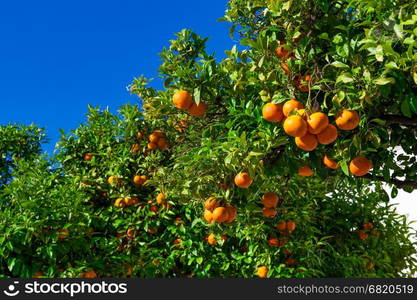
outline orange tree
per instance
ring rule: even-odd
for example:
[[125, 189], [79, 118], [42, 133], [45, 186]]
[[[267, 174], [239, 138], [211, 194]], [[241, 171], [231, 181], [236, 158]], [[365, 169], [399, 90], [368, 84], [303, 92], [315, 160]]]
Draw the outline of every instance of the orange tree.
[[415, 4], [405, 1], [251, 1], [235, 0], [229, 2], [224, 20], [230, 21], [241, 45], [226, 52], [227, 57], [221, 62], [205, 51], [206, 40], [188, 30], [182, 31], [161, 54], [162, 62], [159, 72], [164, 81], [164, 90], [154, 90], [145, 77], [136, 78], [129, 89], [141, 98], [143, 111], [132, 105], [122, 106], [118, 114], [90, 107], [86, 123], [61, 138], [53, 158], [38, 157], [36, 149], [29, 160], [19, 160], [17, 168], [12, 168], [1, 195], [0, 226], [1, 276], [92, 277], [255, 277], [383, 277], [410, 276], [415, 274], [416, 233], [390, 204], [383, 182], [391, 185], [391, 196], [395, 198], [398, 188], [410, 191], [416, 187], [416, 95]]

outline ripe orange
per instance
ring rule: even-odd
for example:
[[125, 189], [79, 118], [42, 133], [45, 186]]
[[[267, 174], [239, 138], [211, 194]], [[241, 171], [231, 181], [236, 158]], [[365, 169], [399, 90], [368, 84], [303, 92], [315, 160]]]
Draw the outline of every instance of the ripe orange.
[[152, 133], [149, 137], [149, 141], [156, 144], [158, 141], [160, 137], [160, 136], [154, 133]]
[[125, 206], [131, 206], [138, 203], [139, 201], [139, 199], [135, 197], [127, 197], [123, 199], [125, 204]]
[[149, 142], [147, 145], [148, 149], [151, 150], [155, 150], [159, 147], [158, 146], [157, 144], [153, 142]]
[[335, 169], [339, 168], [339, 164], [335, 161], [331, 159], [326, 155], [323, 157], [323, 161], [324, 165], [328, 167], [328, 168]]
[[226, 223], [232, 223], [235, 219], [236, 221], [237, 213], [237, 209], [230, 205], [227, 205], [226, 208], [228, 215], [228, 220], [227, 218]]
[[235, 176], [234, 181], [236, 185], [237, 186], [241, 188], [248, 188], [252, 183], [252, 179], [249, 173], [244, 172], [240, 172]]
[[209, 223], [211, 223], [213, 220], [213, 215], [211, 211], [206, 209], [204, 212], [204, 215], [203, 216], [205, 220]]
[[210, 211], [212, 212], [215, 208], [219, 207], [219, 204], [217, 200], [213, 197], [209, 197], [205, 202], [205, 209]]
[[280, 65], [283, 70], [285, 74], [289, 74], [291, 70], [289, 66], [286, 62], [291, 59], [291, 60], [295, 61], [298, 60], [294, 57], [296, 56], [289, 56], [286, 60], [285, 62], [281, 62]]
[[321, 132], [328, 126], [329, 122], [327, 115], [321, 112], [317, 112], [310, 115], [307, 121], [309, 133], [314, 134], [318, 134]]
[[[276, 54], [279, 58], [283, 58], [287, 56], [290, 52], [291, 51], [289, 51], [283, 46], [279, 46], [279, 48], [278, 46], [275, 52]], [[281, 45], [286, 44], [281, 42]]]
[[82, 278], [97, 278], [97, 275], [95, 271], [93, 270], [89, 270], [84, 272], [83, 273]]
[[156, 135], [159, 139], [160, 138], [164, 137], [164, 135], [162, 131], [160, 130], [154, 130], [152, 134]]
[[33, 278], [39, 278], [45, 275], [44, 274], [42, 271], [38, 271], [40, 272], [36, 272], [32, 277]]
[[135, 175], [133, 179], [133, 182], [138, 185], [142, 185], [142, 184], [146, 183], [146, 182], [148, 179], [148, 177], [144, 175]]
[[206, 237], [208, 243], [213, 246], [216, 245], [216, 239], [215, 235], [211, 233], [211, 234], [208, 235], [207, 238]]
[[296, 223], [292, 221], [287, 221], [286, 224], [286, 230], [290, 233], [296, 229]]
[[362, 176], [368, 173], [372, 168], [372, 164], [367, 158], [363, 157], [356, 157], [350, 162], [349, 169], [352, 174], [356, 176]]
[[267, 193], [263, 194], [262, 198], [262, 202], [265, 208], [275, 208], [278, 204], [279, 199], [278, 195], [272, 192]]
[[294, 99], [293, 99], [286, 101], [283, 106], [282, 110], [285, 117], [288, 117], [293, 110], [298, 109], [303, 109], [304, 107], [302, 103]]
[[163, 138], [160, 138], [157, 143], [158, 148], [161, 150], [165, 150], [167, 149], [169, 145], [167, 139]]
[[295, 137], [295, 142], [298, 147], [306, 151], [310, 151], [314, 150], [318, 146], [318, 142], [316, 136], [312, 134], [308, 133], [301, 137]]
[[336, 124], [340, 129], [345, 130], [351, 130], [355, 128], [359, 125], [360, 118], [358, 113], [356, 111], [352, 110], [343, 110], [337, 114], [336, 117]]
[[179, 248], [181, 243], [182, 243], [182, 240], [180, 238], [176, 238], [173, 242], [174, 245], [178, 248]]
[[84, 160], [87, 161], [91, 161], [93, 156], [92, 155], [91, 153], [86, 153], [84, 157]]
[[108, 178], [108, 182], [111, 186], [112, 185], [120, 184], [122, 182], [122, 178], [119, 178], [115, 176], [111, 176]]
[[369, 230], [373, 229], [374, 226], [372, 222], [367, 222], [363, 224], [363, 229], [365, 230]]
[[128, 237], [128, 238], [133, 239], [134, 239], [134, 238], [136, 234], [136, 230], [134, 228], [130, 227], [130, 229], [129, 227], [126, 233]]
[[141, 148], [139, 144], [136, 143], [132, 145], [131, 148], [131, 153], [133, 154], [137, 154], [140, 150]]
[[153, 205], [151, 206], [150, 207], [150, 211], [155, 213], [158, 212], [159, 208], [157, 206]]
[[156, 198], [156, 202], [159, 204], [162, 204], [164, 201], [165, 197], [164, 193], [160, 192], [157, 196]]
[[277, 229], [282, 232], [285, 231], [286, 231], [286, 221], [282, 220], [276, 225], [276, 227]]
[[221, 223], [227, 221], [229, 217], [227, 209], [224, 207], [218, 207], [214, 209], [212, 214], [213, 216], [213, 220], [219, 223]]
[[191, 95], [188, 91], [182, 90], [178, 91], [173, 95], [173, 102], [176, 108], [183, 110], [186, 110], [190, 108], [193, 103], [193, 100]]
[[264, 216], [268, 218], [272, 218], [276, 216], [277, 215], [277, 211], [273, 208], [263, 208], [262, 212]]
[[284, 263], [289, 266], [292, 265], [293, 265], [297, 262], [292, 258], [287, 258]]
[[195, 103], [193, 103], [191, 107], [188, 110], [189, 114], [194, 117], [197, 116], [201, 116], [205, 114], [207, 110], [207, 106], [204, 102], [200, 102], [198, 105]]
[[141, 132], [137, 132], [136, 136], [138, 140], [139, 139], [143, 139], [144, 138], [144, 134]]
[[304, 76], [299, 76], [294, 80], [293, 84], [302, 92], [309, 92], [310, 89], [309, 86], [311, 80], [311, 76], [310, 75], [306, 75]]
[[298, 175], [301, 176], [306, 177], [311, 176], [315, 173], [314, 172], [308, 165], [304, 165], [300, 167], [298, 171]]
[[277, 238], [271, 237], [270, 237], [267, 242], [269, 243], [267, 244], [271, 247], [279, 247], [279, 240]]
[[337, 138], [338, 134], [338, 130], [337, 129], [334, 125], [330, 124], [325, 128], [325, 129], [318, 134], [317, 133], [317, 138], [319, 143], [325, 145], [327, 145], [334, 142]]
[[60, 239], [66, 239], [69, 235], [69, 230], [67, 229], [62, 229], [58, 232], [57, 233], [57, 237]]
[[301, 117], [297, 115], [292, 115], [288, 117], [287, 117], [283, 124], [284, 130], [288, 135], [295, 137], [300, 137], [304, 136], [307, 132], [307, 124], [305, 120]]
[[365, 240], [370, 236], [363, 230], [359, 230], [358, 233], [358, 238], [361, 240]]
[[283, 106], [282, 104], [268, 103], [263, 106], [262, 111], [263, 118], [267, 121], [275, 123], [281, 121], [283, 117]]
[[125, 199], [123, 198], [119, 198], [115, 200], [114, 206], [120, 208], [122, 208], [126, 206]]
[[257, 273], [258, 277], [263, 278], [267, 278], [268, 274], [268, 270], [269, 271], [267, 267], [263, 266], [262, 266], [257, 269]]

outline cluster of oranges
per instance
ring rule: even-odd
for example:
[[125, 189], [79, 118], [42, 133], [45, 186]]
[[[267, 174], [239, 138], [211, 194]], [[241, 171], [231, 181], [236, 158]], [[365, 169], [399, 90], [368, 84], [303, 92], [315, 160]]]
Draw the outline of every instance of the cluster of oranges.
[[374, 226], [372, 222], [367, 222], [365, 223], [364, 223], [361, 230], [358, 230], [357, 234], [359, 239], [364, 240], [368, 239], [369, 235], [370, 232], [372, 235], [376, 235], [378, 230], [374, 229]]
[[201, 101], [197, 104], [198, 103], [194, 102], [193, 98], [189, 92], [185, 90], [180, 90], [176, 92], [175, 92], [173, 96], [173, 102], [175, 107], [181, 110], [187, 110], [190, 115], [194, 117], [198, 116], [202, 116], [206, 113], [207, 109], [207, 105], [203, 102]]
[[205, 202], [204, 206], [205, 210], [204, 211], [204, 215], [203, 215], [205, 220], [210, 223], [214, 222], [219, 223], [231, 223], [236, 219], [237, 215], [237, 209], [230, 205], [222, 206], [220, 206], [220, 203], [213, 197], [209, 197]]
[[154, 132], [149, 135], [149, 141], [147, 145], [147, 147], [148, 149], [153, 151], [154, 150], [160, 149], [161, 150], [166, 150], [169, 146], [169, 144], [167, 140], [164, 136], [163, 132], [160, 130], [155, 130]]
[[134, 184], [138, 185], [142, 185], [146, 183], [148, 179], [149, 178], [145, 175], [135, 175], [133, 178], [133, 180]]
[[262, 212], [265, 217], [272, 218], [276, 216], [277, 215], [277, 211], [276, 208], [279, 202], [279, 198], [278, 195], [272, 192], [267, 193], [263, 194], [262, 199], [262, 203], [264, 207]]
[[139, 201], [140, 200], [136, 197], [122, 197], [117, 199], [116, 199], [114, 203], [114, 206], [118, 208], [122, 208], [131, 206], [137, 204]]
[[[205, 239], [207, 242], [208, 243], [212, 246], [216, 245], [217, 244], [217, 240], [216, 236], [212, 233], [208, 234], [205, 238]], [[221, 235], [220, 237], [222, 241], [226, 241], [227, 240], [227, 236], [225, 235]]]

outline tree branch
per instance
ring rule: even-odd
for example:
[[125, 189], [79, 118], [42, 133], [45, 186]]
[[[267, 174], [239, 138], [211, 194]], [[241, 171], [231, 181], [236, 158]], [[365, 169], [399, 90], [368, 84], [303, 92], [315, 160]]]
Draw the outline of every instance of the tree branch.
[[386, 121], [389, 124], [411, 125], [417, 125], [417, 117], [409, 118], [404, 116], [392, 115], [383, 115], [379, 117], [379, 118]]
[[366, 175], [360, 177], [360, 178], [364, 178], [374, 180], [385, 182], [391, 184], [392, 184], [400, 188], [408, 187], [412, 187], [415, 189], [417, 189], [417, 182], [413, 181], [404, 181], [396, 179], [393, 179], [385, 180], [384, 177], [380, 176], [374, 176], [370, 174], [366, 174]]

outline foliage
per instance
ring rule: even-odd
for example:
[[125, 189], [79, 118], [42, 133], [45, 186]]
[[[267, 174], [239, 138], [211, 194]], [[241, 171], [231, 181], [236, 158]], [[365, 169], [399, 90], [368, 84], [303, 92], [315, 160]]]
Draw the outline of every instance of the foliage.
[[[143, 110], [131, 105], [122, 106], [118, 114], [90, 106], [86, 124], [62, 136], [52, 161], [39, 156], [36, 146], [31, 152], [35, 159], [18, 161], [18, 168], [11, 169], [0, 203], [0, 275], [29, 277], [40, 271], [46, 277], [66, 277], [85, 276], [85, 271], [94, 270], [99, 277], [254, 277], [259, 266], [267, 266], [269, 277], [395, 277], [416, 275], [416, 233], [390, 203], [383, 181], [392, 185], [391, 196], [395, 198], [398, 187], [410, 192], [416, 184], [417, 46], [416, 37], [417, 7], [412, 1], [338, 1], [230, 0], [224, 19], [232, 23], [231, 33], [241, 44], [226, 52], [227, 57], [221, 61], [205, 51], [206, 40], [189, 30], [182, 30], [161, 54], [162, 62], [159, 71], [164, 83], [164, 91], [149, 87], [149, 80], [142, 76], [133, 80], [129, 90], [140, 97]], [[351, 130], [341, 130], [335, 143], [319, 146], [313, 151], [302, 151], [284, 131], [280, 124], [263, 120], [262, 108], [266, 102], [284, 103], [289, 99], [298, 99], [309, 113], [324, 111], [332, 123], [341, 109], [356, 110], [360, 116], [359, 126]], [[223, 206], [231, 206], [237, 209], [237, 219], [229, 223], [207, 222], [204, 217], [204, 201], [212, 196]], [[194, 116], [173, 106], [173, 95], [179, 90], [189, 91], [196, 106], [203, 103], [209, 108], [202, 116]], [[361, 178], [349, 173], [349, 161], [358, 156], [364, 156], [372, 162], [372, 172]], [[280, 198], [275, 217], [265, 218], [262, 195], [275, 192]], [[253, 180], [249, 188], [238, 188], [232, 180], [240, 172], [248, 172]], [[153, 150], [152, 140], [158, 129], [170, 146]], [[324, 155], [332, 157], [341, 167], [337, 169], [326, 168], [321, 160]], [[298, 176], [298, 168], [306, 164], [316, 172], [312, 177]], [[283, 46], [295, 59], [278, 57], [274, 51]], [[279, 230], [282, 221], [295, 223], [293, 230]], [[297, 81], [305, 75], [312, 76], [301, 90]], [[123, 198], [133, 202], [123, 207], [114, 206]], [[135, 176], [147, 176], [146, 183], [135, 182]], [[210, 244], [206, 237], [214, 233], [215, 242]], [[16, 137], [12, 133], [2, 144]], [[68, 229], [68, 236], [62, 236], [63, 229]]]

